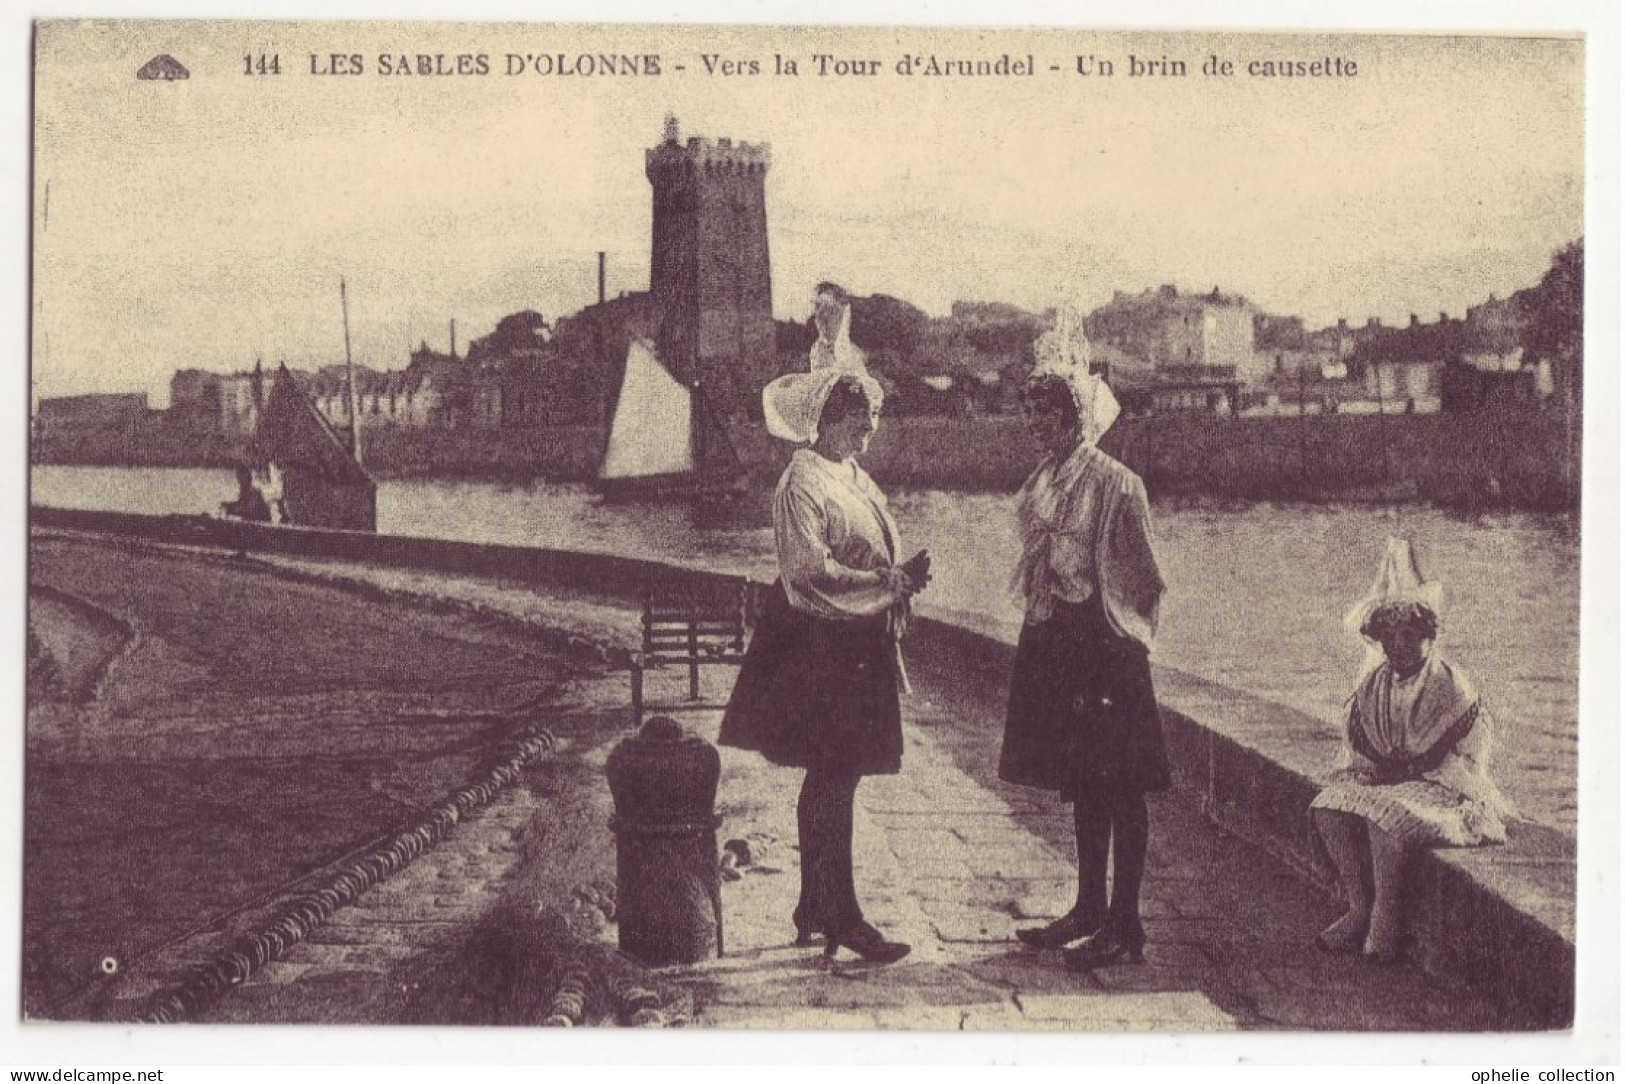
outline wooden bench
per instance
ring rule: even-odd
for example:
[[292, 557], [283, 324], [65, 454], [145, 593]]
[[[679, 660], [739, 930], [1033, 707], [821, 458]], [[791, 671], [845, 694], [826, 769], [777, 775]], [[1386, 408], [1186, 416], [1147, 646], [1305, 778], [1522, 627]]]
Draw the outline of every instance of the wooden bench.
[[[672, 582], [651, 584], [643, 590], [641, 650], [634, 656], [631, 668], [632, 725], [640, 726], [646, 711], [714, 710], [724, 705], [705, 701], [700, 691], [700, 667], [710, 665], [740, 665], [744, 657], [747, 608], [747, 582], [743, 579], [720, 582]], [[688, 698], [679, 702], [654, 704], [645, 702], [645, 671], [684, 666], [688, 672]]]

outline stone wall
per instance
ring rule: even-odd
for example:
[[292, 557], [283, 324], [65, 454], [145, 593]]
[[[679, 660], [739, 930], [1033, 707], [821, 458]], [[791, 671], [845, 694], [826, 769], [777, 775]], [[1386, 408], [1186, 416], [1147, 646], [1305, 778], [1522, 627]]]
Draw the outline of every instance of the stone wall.
[[[1512, 408], [1421, 416], [1361, 416], [1224, 418], [1198, 413], [1120, 419], [1101, 446], [1140, 473], [1153, 497], [1204, 496], [1242, 500], [1421, 500], [1454, 507], [1570, 510], [1579, 504], [1579, 463], [1567, 461], [1572, 445], [1559, 410]], [[535, 425], [424, 430], [398, 426], [372, 426], [362, 434], [366, 468], [379, 478], [438, 476], [587, 482], [596, 477], [607, 433], [602, 426]], [[958, 418], [924, 416], [886, 419], [874, 439], [864, 465], [885, 487], [1015, 492], [1038, 458], [1021, 419], [1007, 414]], [[124, 426], [46, 430], [35, 447], [37, 462], [104, 466], [191, 467], [231, 466], [242, 453], [239, 446], [219, 436], [201, 436], [157, 411], [134, 432]], [[767, 436], [760, 423], [731, 423], [730, 441], [753, 475], [761, 473], [769, 490], [790, 447]]]

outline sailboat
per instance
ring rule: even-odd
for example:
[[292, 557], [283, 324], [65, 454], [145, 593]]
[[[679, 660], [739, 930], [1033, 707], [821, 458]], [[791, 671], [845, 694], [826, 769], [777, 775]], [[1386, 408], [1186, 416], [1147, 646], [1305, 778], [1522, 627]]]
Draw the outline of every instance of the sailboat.
[[346, 289], [341, 279], [340, 292], [343, 312], [349, 428], [347, 439], [340, 436], [283, 364], [275, 375], [269, 395], [264, 395], [262, 378], [255, 381], [256, 400], [263, 397], [254, 439], [258, 456], [266, 461], [265, 474], [281, 478], [280, 495], [286, 522], [300, 526], [376, 532], [376, 484], [361, 463], [360, 416], [354, 366], [351, 356]]
[[743, 472], [727, 431], [698, 388], [685, 387], [661, 362], [651, 341], [639, 338], [630, 342], [619, 394], [600, 470], [598, 489], [609, 500], [652, 499], [709, 499], [728, 492]]
[[298, 526], [375, 532], [376, 528], [376, 484], [362, 466], [353, 448], [330, 424], [285, 366], [278, 368], [260, 414], [255, 443], [257, 452], [281, 478], [281, 497], [287, 523]]

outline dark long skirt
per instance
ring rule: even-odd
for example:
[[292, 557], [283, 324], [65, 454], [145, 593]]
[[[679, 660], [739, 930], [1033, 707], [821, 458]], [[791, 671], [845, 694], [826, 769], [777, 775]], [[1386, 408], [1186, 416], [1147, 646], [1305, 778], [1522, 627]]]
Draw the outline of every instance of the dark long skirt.
[[1112, 627], [1098, 598], [1083, 604], [1058, 604], [1050, 620], [1023, 626], [1014, 662], [999, 777], [1008, 782], [1055, 791], [1075, 802], [1080, 794], [1140, 793], [1169, 787], [1170, 775], [1146, 650], [1136, 641], [1119, 635]]
[[895, 644], [885, 616], [847, 620], [822, 619], [791, 607], [780, 583], [775, 582], [756, 626], [719, 731], [719, 744], [759, 752], [776, 764], [857, 775], [894, 774], [900, 770], [902, 745]]

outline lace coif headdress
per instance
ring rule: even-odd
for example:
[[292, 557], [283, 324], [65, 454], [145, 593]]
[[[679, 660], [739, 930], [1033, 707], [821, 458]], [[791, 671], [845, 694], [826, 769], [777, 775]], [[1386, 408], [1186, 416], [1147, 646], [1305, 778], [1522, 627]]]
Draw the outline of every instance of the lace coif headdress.
[[1366, 655], [1359, 674], [1362, 680], [1382, 663], [1384, 656], [1382, 647], [1365, 636], [1363, 630], [1374, 611], [1387, 604], [1401, 602], [1418, 604], [1429, 609], [1437, 620], [1442, 618], [1443, 602], [1443, 588], [1441, 582], [1424, 579], [1410, 540], [1403, 538], [1389, 537], [1372, 585], [1367, 594], [1346, 613], [1344, 620], [1345, 628], [1365, 639]]
[[867, 371], [863, 354], [851, 341], [849, 335], [850, 305], [843, 305], [835, 335], [827, 340], [821, 335], [809, 352], [809, 371], [785, 374], [769, 383], [762, 392], [764, 417], [769, 431], [776, 438], [810, 445], [818, 439], [818, 423], [831, 391], [843, 377], [855, 377], [862, 383], [871, 403], [878, 407], [883, 397], [881, 386]]
[[1099, 440], [1119, 416], [1120, 406], [1109, 386], [1097, 375], [1090, 372], [1090, 349], [1088, 340], [1083, 331], [1081, 314], [1073, 306], [1065, 306], [1057, 312], [1054, 326], [1034, 342], [1035, 366], [1028, 382], [1044, 377], [1057, 378], [1064, 382], [1071, 393], [1077, 412], [1084, 442], [1092, 444]]

